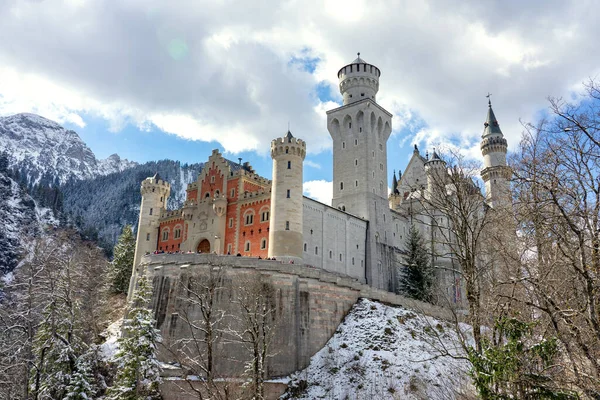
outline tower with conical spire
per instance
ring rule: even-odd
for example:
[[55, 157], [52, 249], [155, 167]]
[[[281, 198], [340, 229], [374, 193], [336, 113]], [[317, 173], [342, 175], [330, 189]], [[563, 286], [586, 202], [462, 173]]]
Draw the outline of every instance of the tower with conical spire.
[[490, 206], [494, 208], [510, 204], [510, 180], [512, 173], [506, 162], [507, 146], [507, 142], [503, 135], [498, 122], [492, 109], [491, 100], [488, 100], [488, 111], [481, 142], [481, 149], [484, 161], [484, 169], [480, 172], [485, 185], [486, 198]]

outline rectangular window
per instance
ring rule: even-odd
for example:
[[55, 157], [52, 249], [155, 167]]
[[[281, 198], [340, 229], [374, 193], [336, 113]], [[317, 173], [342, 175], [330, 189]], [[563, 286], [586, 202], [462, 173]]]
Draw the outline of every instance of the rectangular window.
[[290, 198], [290, 197], [291, 192], [288, 188], [286, 197], [289, 198]]
[[150, 233], [147, 233], [146, 237], [146, 241], [149, 241], [150, 239]]
[[264, 249], [262, 250], [266, 249], [266, 243], [267, 243], [266, 239], [262, 239], [261, 244], [261, 249]]
[[286, 221], [285, 226], [285, 230], [289, 230], [289, 221]]
[[231, 189], [230, 197], [233, 197], [231, 198], [235, 197], [235, 189]]
[[230, 255], [232, 251], [232, 245], [230, 244], [228, 244], [227, 249], [227, 254]]
[[245, 247], [245, 251], [248, 252], [250, 251], [250, 242], [248, 242], [250, 241], [246, 242]]
[[232, 228], [233, 226], [233, 218], [230, 218], [229, 221], [229, 228]]
[[180, 233], [181, 233], [180, 229], [176, 229], [174, 232], [174, 238], [176, 239], [180, 238]]
[[261, 222], [265, 222], [269, 220], [269, 211], [264, 211], [261, 215]]
[[287, 169], [291, 169], [291, 161], [288, 161], [287, 165]]
[[150, 208], [149, 213], [149, 215], [153, 215], [153, 210], [154, 209]]
[[168, 240], [169, 236], [169, 232], [167, 231], [163, 231], [162, 240], [164, 241]]

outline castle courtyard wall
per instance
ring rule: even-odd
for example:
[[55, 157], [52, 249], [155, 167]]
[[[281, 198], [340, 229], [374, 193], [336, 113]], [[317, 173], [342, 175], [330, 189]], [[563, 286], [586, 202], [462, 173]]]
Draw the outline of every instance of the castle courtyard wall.
[[[219, 297], [217, 307], [230, 316], [237, 312], [234, 302], [237, 289], [251, 278], [259, 276], [274, 286], [278, 322], [272, 348], [278, 351], [267, 363], [267, 374], [269, 378], [284, 376], [308, 366], [311, 357], [325, 345], [352, 306], [362, 297], [416, 309], [439, 318], [449, 318], [447, 311], [429, 304], [416, 302], [386, 291], [375, 289], [350, 277], [304, 265], [291, 264], [245, 257], [223, 256], [208, 254], [146, 255], [142, 260], [142, 267], [146, 269], [152, 279], [154, 288], [152, 306], [164, 341], [158, 356], [165, 363], [176, 361], [170, 350], [176, 347], [179, 339], [189, 337], [189, 332], [179, 316], [181, 289], [189, 276], [207, 276], [211, 269], [222, 267], [225, 271], [224, 280], [229, 288]], [[238, 377], [243, 374], [247, 353], [240, 343], [220, 343], [217, 350], [219, 355], [215, 368], [219, 377]], [[188, 315], [199, 317], [199, 310], [191, 309]]]

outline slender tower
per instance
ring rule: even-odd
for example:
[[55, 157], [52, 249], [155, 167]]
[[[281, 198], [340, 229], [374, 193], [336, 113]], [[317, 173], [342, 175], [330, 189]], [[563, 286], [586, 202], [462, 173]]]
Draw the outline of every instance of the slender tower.
[[303, 140], [294, 138], [289, 130], [284, 137], [275, 139], [271, 143], [271, 156], [273, 160], [272, 186], [271, 193], [271, 211], [269, 229], [269, 237], [268, 256], [287, 261], [302, 262], [303, 252], [303, 163], [306, 153], [306, 144]]
[[136, 286], [137, 277], [139, 273], [139, 264], [142, 256], [147, 253], [154, 252], [157, 248], [159, 221], [161, 212], [165, 210], [168, 197], [170, 193], [170, 184], [162, 179], [157, 173], [152, 177], [146, 178], [141, 184], [141, 191], [142, 199], [138, 224], [135, 254], [131, 278], [128, 293], [128, 298], [130, 298]]
[[484, 160], [484, 168], [481, 172], [482, 179], [485, 183], [486, 200], [490, 206], [494, 208], [507, 206], [511, 204], [510, 181], [512, 172], [506, 161], [507, 147], [507, 142], [500, 128], [492, 108], [491, 99], [488, 102], [488, 111], [481, 142], [481, 149]]
[[391, 245], [391, 214], [389, 209], [387, 175], [387, 141], [392, 131], [391, 124], [392, 114], [376, 103], [376, 97], [379, 87], [380, 69], [362, 59], [359, 52], [359, 57], [339, 70], [338, 75], [340, 92], [343, 97], [343, 106], [327, 112], [327, 122], [328, 130], [333, 140], [333, 193], [332, 206], [369, 221], [367, 233], [365, 275], [367, 283], [375, 287], [387, 290], [394, 279], [392, 268], [383, 261], [384, 255], [382, 244]]

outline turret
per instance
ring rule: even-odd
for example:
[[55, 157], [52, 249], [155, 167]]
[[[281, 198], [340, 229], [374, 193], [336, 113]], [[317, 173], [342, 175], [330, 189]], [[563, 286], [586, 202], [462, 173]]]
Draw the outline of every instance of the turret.
[[435, 192], [441, 192], [445, 191], [447, 175], [447, 165], [445, 161], [441, 159], [434, 149], [432, 155], [425, 164], [425, 169], [427, 177], [427, 191], [426, 196], [431, 199]]
[[496, 207], [500, 205], [505, 205], [510, 203], [510, 187], [509, 183], [512, 173], [506, 162], [507, 146], [507, 142], [500, 128], [492, 108], [491, 101], [488, 101], [488, 111], [482, 136], [481, 149], [484, 161], [484, 168], [481, 173], [486, 189], [486, 199], [491, 207]]
[[130, 297], [135, 287], [138, 273], [138, 266], [142, 256], [147, 253], [151, 253], [157, 249], [159, 221], [161, 213], [166, 207], [167, 200], [170, 194], [170, 184], [162, 179], [157, 173], [152, 177], [146, 178], [141, 184], [140, 190], [142, 197], [137, 233], [136, 245], [132, 275], [129, 288], [128, 297]]
[[269, 232], [268, 256], [287, 261], [301, 262], [303, 253], [303, 163], [306, 153], [306, 144], [303, 140], [295, 138], [289, 130], [284, 137], [275, 139], [271, 143], [271, 156], [273, 160], [273, 167], [271, 197], [271, 210]]
[[379, 87], [379, 78], [381, 74], [380, 70], [375, 66], [368, 63], [360, 58], [360, 53], [358, 53], [358, 57], [351, 63], [341, 68], [338, 72], [339, 86], [340, 92], [343, 97], [343, 104], [346, 105], [368, 98], [375, 100]]

